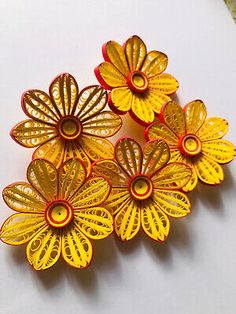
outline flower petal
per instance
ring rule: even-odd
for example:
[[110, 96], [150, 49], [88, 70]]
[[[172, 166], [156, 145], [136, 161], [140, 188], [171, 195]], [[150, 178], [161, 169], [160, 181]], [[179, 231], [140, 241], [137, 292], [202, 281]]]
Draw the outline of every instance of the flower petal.
[[58, 110], [52, 102], [50, 98], [45, 92], [38, 90], [30, 90], [26, 92], [25, 92], [22, 97], [22, 107], [25, 113], [31, 118], [39, 121], [43, 123], [43, 122], [54, 125], [57, 123], [61, 116], [59, 111]]
[[12, 245], [19, 245], [28, 242], [32, 237], [36, 235], [38, 231], [42, 229], [46, 224], [43, 214], [32, 214], [22, 213], [18, 213], [10, 216], [3, 224], [1, 229], [0, 236], [1, 240], [6, 243]]
[[151, 238], [157, 241], [165, 241], [169, 233], [170, 225], [169, 219], [168, 218], [162, 210], [153, 202], [146, 202], [146, 203], [142, 209], [141, 214], [141, 219], [142, 227], [145, 233]]
[[189, 158], [183, 156], [183, 158], [182, 162], [183, 162], [191, 168], [191, 172], [192, 172], [190, 179], [186, 185], [182, 187], [182, 190], [185, 192], [189, 192], [193, 190], [196, 186], [198, 182], [198, 177], [195, 168], [193, 164], [193, 160]]
[[64, 73], [55, 78], [51, 84], [49, 89], [50, 95], [59, 111], [60, 111], [61, 116], [70, 115], [72, 111], [73, 108], [77, 105], [78, 97], [78, 86], [76, 81], [73, 76], [67, 73]]
[[44, 212], [45, 207], [46, 205], [46, 201], [30, 184], [22, 182], [18, 182], [11, 185], [10, 185], [3, 190], [3, 198], [7, 205], [12, 209], [18, 212], [25, 212], [31, 213], [29, 212], [37, 213]]
[[129, 65], [129, 69], [132, 71], [136, 70], [140, 70], [141, 67], [146, 56], [147, 51], [144, 43], [141, 38], [136, 35], [134, 35], [127, 40], [125, 44], [125, 52], [127, 60]]
[[190, 213], [190, 209], [191, 205], [189, 200], [187, 196], [183, 193], [178, 191], [160, 190], [155, 190], [154, 195], [154, 200], [155, 202], [161, 209], [163, 211], [168, 215], [176, 218], [185, 216]]
[[95, 207], [93, 208], [92, 208], [75, 212], [74, 217], [75, 217], [74, 222], [78, 229], [79, 229], [89, 238], [98, 240], [99, 239], [103, 239], [105, 238], [112, 233], [113, 229], [113, 219], [111, 215], [105, 208], [99, 207]]
[[205, 156], [201, 155], [194, 161], [194, 166], [197, 174], [200, 180], [208, 184], [212, 184], [213, 185], [218, 184], [222, 182], [224, 178], [224, 176], [222, 168], [218, 163], [211, 159]]
[[85, 122], [83, 124], [83, 133], [100, 137], [105, 137], [103, 138], [109, 137], [115, 134], [120, 128], [122, 123], [121, 119], [118, 115], [111, 111], [104, 111], [100, 113], [89, 119]]
[[69, 159], [73, 159], [76, 158], [82, 160], [86, 170], [87, 174], [89, 174], [91, 166], [91, 163], [89, 158], [79, 143], [79, 142], [72, 141], [68, 141], [65, 145], [65, 151], [64, 158], [64, 162]]
[[95, 177], [86, 181], [82, 186], [71, 198], [71, 204], [72, 206], [75, 210], [90, 207], [98, 206], [102, 204], [107, 198], [110, 192], [110, 186], [109, 184], [104, 178], [100, 177]]
[[53, 229], [48, 226], [36, 234], [28, 244], [26, 250], [27, 256], [29, 263], [33, 266], [35, 270], [44, 270], [49, 268], [55, 264], [58, 260], [60, 256], [61, 252], [61, 230]]
[[219, 140], [213, 140], [207, 141], [202, 143], [202, 153], [206, 156], [215, 161], [222, 164], [227, 163], [233, 160], [233, 159], [236, 155], [236, 149], [234, 145], [230, 142], [227, 140], [217, 139]]
[[121, 209], [115, 217], [115, 231], [118, 237], [123, 241], [127, 241], [132, 239], [138, 232], [140, 228], [140, 208], [138, 207], [138, 203], [132, 200], [129, 201], [129, 202], [124, 205], [123, 209]]
[[109, 89], [113, 88], [114, 87], [119, 87], [127, 85], [127, 81], [124, 75], [119, 72], [115, 67], [114, 65], [113, 65], [109, 62], [102, 62], [95, 70], [95, 74], [99, 82], [104, 88]]
[[150, 141], [146, 143], [143, 149], [143, 158], [142, 173], [148, 176], [150, 176], [154, 175], [156, 171], [165, 165], [169, 161], [170, 155], [169, 148], [167, 144], [163, 141], [153, 140], [155, 141]]
[[217, 117], [212, 117], [207, 119], [197, 133], [197, 136], [203, 141], [216, 139], [220, 139], [221, 138], [227, 133], [228, 129], [228, 122], [224, 119]]
[[12, 129], [11, 134], [14, 140], [25, 147], [35, 147], [57, 136], [57, 131], [55, 127], [47, 124], [32, 120], [33, 119], [30, 119], [23, 121], [18, 124]]
[[149, 141], [150, 140], [154, 140], [158, 139], [158, 140], [162, 139], [167, 143], [170, 148], [177, 148], [178, 146], [178, 139], [177, 137], [166, 125], [159, 122], [154, 122], [145, 130], [145, 134]]
[[186, 105], [183, 109], [185, 113], [186, 121], [186, 129], [187, 133], [191, 133], [194, 134], [200, 129], [204, 122], [206, 118], [207, 112], [206, 113], [206, 108], [204, 104], [201, 100], [194, 100]]
[[58, 171], [59, 175], [59, 198], [67, 200], [69, 200], [74, 194], [82, 185], [85, 181], [86, 177], [86, 171], [81, 161], [77, 159], [72, 159], [67, 161], [61, 165]]
[[191, 177], [192, 173], [191, 168], [184, 164], [180, 163], [169, 163], [164, 167], [157, 172], [153, 177], [153, 184], [155, 189], [169, 189], [171, 190], [180, 189], [186, 185], [189, 181]]
[[186, 129], [185, 122], [185, 116], [183, 110], [180, 105], [174, 102], [175, 101], [171, 101], [166, 104], [163, 107], [161, 111], [161, 120], [168, 126], [170, 130], [176, 134], [176, 136], [180, 137], [185, 134]]
[[118, 163], [122, 168], [129, 176], [133, 176], [139, 173], [140, 173], [141, 169], [142, 161], [142, 150], [139, 144], [134, 140], [130, 138], [122, 138], [117, 141], [117, 142], [115, 146], [115, 156]]
[[112, 143], [106, 139], [90, 135], [88, 135], [82, 134], [80, 138], [80, 144], [83, 149], [90, 159], [94, 161], [103, 158], [112, 158], [114, 155], [114, 148]]
[[144, 124], [148, 124], [154, 121], [155, 116], [152, 108], [152, 103], [153, 99], [154, 98], [150, 97], [150, 93], [147, 92], [146, 94], [134, 94], [133, 97], [132, 108], [132, 112], [135, 117], [137, 117], [138, 121], [140, 121], [144, 123]]
[[28, 167], [27, 172], [27, 176], [28, 180], [32, 185], [47, 201], [51, 201], [57, 198], [58, 188], [58, 174], [56, 169], [54, 165], [48, 161], [43, 159], [36, 159], [32, 161]]
[[126, 206], [126, 204], [130, 199], [130, 195], [127, 187], [113, 187], [111, 190], [111, 192], [108, 198], [104, 204], [105, 207], [113, 216]]
[[172, 94], [176, 91], [179, 86], [179, 84], [177, 80], [171, 75], [166, 73], [162, 73], [164, 74], [157, 75], [152, 77], [148, 79], [149, 85], [148, 85], [150, 90], [155, 90], [167, 95]]
[[70, 265], [77, 268], [83, 268], [87, 266], [88, 266], [92, 259], [93, 253], [93, 249], [91, 243], [87, 237], [75, 227], [71, 227], [64, 231], [62, 237], [62, 255], [65, 261]]
[[169, 96], [168, 96], [158, 91], [153, 89], [149, 89], [147, 93], [146, 94], [146, 100], [149, 104], [152, 109], [155, 113], [160, 114], [161, 109], [163, 105], [172, 100], [171, 99]]
[[120, 111], [121, 111], [125, 112], [130, 110], [131, 108], [132, 103], [133, 99], [133, 94], [128, 87], [120, 87], [112, 89], [110, 96], [111, 94], [111, 100], [113, 105]]
[[141, 69], [142, 73], [143, 71], [147, 76], [148, 78], [156, 75], [160, 74], [165, 71], [166, 68], [168, 63], [168, 57], [163, 53], [158, 51], [152, 50], [154, 51], [151, 51], [147, 54]]

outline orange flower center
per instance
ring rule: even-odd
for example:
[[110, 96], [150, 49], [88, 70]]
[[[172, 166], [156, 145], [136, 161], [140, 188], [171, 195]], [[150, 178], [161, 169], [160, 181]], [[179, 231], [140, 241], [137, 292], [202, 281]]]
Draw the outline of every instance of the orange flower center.
[[153, 185], [151, 180], [147, 177], [142, 175], [139, 175], [131, 179], [129, 186], [129, 190], [132, 197], [137, 200], [145, 200], [151, 196], [153, 191]]
[[69, 203], [63, 200], [58, 200], [51, 202], [47, 207], [45, 211], [45, 218], [47, 223], [51, 226], [56, 228], [60, 228], [64, 227], [70, 223], [72, 221], [73, 217], [73, 210]]
[[127, 83], [130, 89], [135, 92], [140, 93], [141, 93], [145, 92], [148, 88], [148, 80], [146, 76], [143, 72], [139, 71], [134, 71], [130, 73], [127, 79]]
[[181, 152], [185, 155], [189, 157], [195, 156], [201, 153], [202, 148], [202, 144], [201, 141], [196, 135], [192, 134], [189, 134], [182, 136], [179, 141], [179, 148]]
[[74, 140], [78, 138], [81, 133], [82, 129], [82, 127], [80, 121], [75, 117], [69, 116], [65, 116], [67, 117], [64, 117], [59, 121], [58, 128], [60, 134], [64, 139], [69, 140]]

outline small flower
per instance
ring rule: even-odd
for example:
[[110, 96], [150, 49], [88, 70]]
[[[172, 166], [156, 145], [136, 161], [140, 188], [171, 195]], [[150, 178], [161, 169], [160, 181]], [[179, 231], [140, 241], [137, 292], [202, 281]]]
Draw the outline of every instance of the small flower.
[[139, 144], [131, 138], [122, 138], [115, 144], [115, 159], [106, 159], [98, 161], [93, 164], [92, 170], [93, 174], [105, 176], [112, 185], [111, 193], [104, 205], [115, 217], [114, 219], [115, 231], [119, 238], [124, 241], [130, 240], [137, 234], [141, 227], [150, 238], [159, 241], [163, 241], [167, 238], [170, 228], [170, 224], [168, 216], [175, 217], [179, 217], [186, 216], [190, 211], [190, 203], [186, 195], [178, 190], [187, 184], [191, 176], [191, 170], [187, 165], [180, 163], [171, 163], [167, 164], [169, 160], [169, 149], [166, 143], [162, 141], [151, 141], [147, 143], [142, 150]]
[[83, 160], [88, 172], [92, 161], [102, 158], [108, 158], [113, 156], [114, 147], [106, 138], [115, 134], [121, 128], [121, 120], [119, 116], [110, 111], [102, 111], [107, 103], [107, 93], [101, 86], [89, 86], [84, 89], [78, 95], [78, 86], [74, 78], [69, 74], [61, 74], [51, 84], [49, 90], [49, 95], [42, 91], [38, 90], [30, 90], [24, 93], [22, 97], [22, 107], [25, 113], [31, 118], [20, 123], [12, 129], [11, 135], [14, 140], [25, 147], [38, 147], [33, 154], [33, 158], [44, 158], [50, 161], [57, 167], [63, 162], [71, 158], [78, 158]]
[[194, 189], [199, 179], [205, 183], [213, 185], [221, 183], [224, 177], [222, 167], [218, 164], [224, 164], [229, 162], [235, 157], [235, 148], [233, 144], [221, 138], [227, 133], [228, 127], [228, 121], [218, 117], [213, 117], [206, 119], [207, 113], [204, 103], [200, 100], [194, 100], [186, 105], [183, 109], [176, 103], [172, 101], [163, 106], [160, 116], [161, 123], [156, 122], [151, 125], [145, 130], [145, 134], [148, 140], [161, 139], [165, 140], [169, 146], [171, 155], [170, 162], [182, 162], [188, 164], [192, 170], [192, 176], [190, 182], [182, 189], [187, 192]]
[[129, 111], [132, 117], [142, 124], [147, 124], [153, 122], [155, 114], [159, 114], [161, 106], [172, 99], [168, 95], [174, 93], [177, 89], [179, 85], [176, 79], [169, 74], [163, 73], [167, 67], [168, 59], [164, 53], [153, 50], [147, 53], [146, 47], [144, 43], [139, 37], [135, 35], [128, 39], [123, 46], [114, 41], [110, 41], [103, 45], [102, 51], [105, 62], [101, 63], [95, 70], [95, 75], [102, 86], [111, 91], [109, 102], [111, 109], [120, 114], [125, 113]]
[[46, 160], [42, 159], [35, 159], [30, 164], [27, 171], [27, 176], [29, 183], [20, 182], [14, 183], [4, 189], [3, 193], [3, 197], [7, 205], [12, 209], [18, 213], [12, 215], [3, 223], [0, 234], [0, 239], [7, 244], [18, 245], [28, 243], [26, 250], [28, 261], [36, 270], [44, 270], [54, 265], [62, 254], [65, 261], [72, 266], [79, 268], [88, 266], [91, 261], [93, 252], [92, 245], [89, 239], [102, 239], [108, 236], [113, 230], [113, 222], [111, 214], [105, 209], [99, 206], [106, 200], [110, 192], [110, 186], [104, 178], [98, 177], [87, 179], [86, 171], [81, 161], [77, 159], [67, 161], [57, 170], [53, 164]]

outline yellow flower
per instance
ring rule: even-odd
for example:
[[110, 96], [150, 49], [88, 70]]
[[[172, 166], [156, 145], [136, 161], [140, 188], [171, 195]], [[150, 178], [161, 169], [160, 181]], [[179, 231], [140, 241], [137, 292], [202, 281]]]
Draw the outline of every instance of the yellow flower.
[[89, 172], [91, 161], [103, 158], [108, 158], [113, 156], [114, 149], [112, 144], [105, 138], [113, 135], [118, 131], [121, 126], [121, 120], [119, 116], [110, 111], [102, 111], [107, 103], [107, 93], [101, 86], [89, 86], [84, 89], [78, 95], [78, 86], [74, 78], [69, 74], [61, 74], [51, 84], [49, 90], [49, 95], [42, 91], [38, 90], [30, 90], [24, 93], [22, 97], [22, 107], [25, 113], [31, 118], [20, 123], [12, 129], [11, 134], [14, 140], [25, 147], [38, 147], [33, 154], [33, 158], [44, 158], [50, 161], [57, 167], [66, 160], [72, 158], [80, 158], [84, 163]]
[[3, 197], [7, 205], [12, 209], [18, 213], [12, 215], [3, 223], [0, 234], [1, 240], [7, 244], [18, 245], [29, 242], [26, 249], [28, 261], [36, 270], [44, 270], [54, 265], [58, 260], [61, 254], [66, 262], [75, 267], [80, 268], [88, 266], [91, 261], [93, 251], [91, 243], [89, 239], [102, 239], [108, 236], [113, 230], [113, 220], [111, 215], [107, 210], [100, 206], [106, 199], [110, 192], [110, 185], [104, 178], [98, 177], [94, 177], [87, 179], [86, 171], [81, 161], [77, 159], [67, 161], [57, 170], [53, 164], [46, 160], [42, 159], [36, 159], [30, 163], [27, 172], [27, 176], [29, 183], [20, 182], [14, 183], [4, 189], [3, 193]]
[[179, 85], [175, 78], [169, 74], [163, 73], [167, 67], [168, 59], [164, 53], [153, 50], [147, 53], [146, 47], [143, 41], [137, 36], [133, 36], [127, 40], [123, 46], [114, 41], [110, 41], [104, 45], [102, 50], [105, 62], [101, 63], [95, 70], [95, 74], [101, 85], [110, 90], [110, 105], [113, 110], [121, 114], [129, 111], [132, 117], [140, 123], [145, 124], [153, 122], [155, 114], [159, 114], [161, 106], [172, 99], [168, 95], [174, 93], [177, 89]]
[[190, 182], [182, 189], [185, 191], [192, 191], [197, 184], [198, 179], [207, 184], [218, 184], [222, 182], [224, 176], [222, 168], [219, 164], [224, 164], [229, 162], [235, 157], [235, 148], [233, 144], [226, 140], [221, 139], [227, 133], [228, 127], [227, 121], [218, 117], [213, 117], [206, 119], [207, 113], [204, 103], [200, 100], [194, 100], [186, 105], [183, 109], [176, 103], [172, 101], [163, 106], [160, 116], [161, 123], [155, 122], [145, 130], [145, 134], [148, 140], [161, 139], [166, 141], [170, 148], [171, 156], [170, 161], [173, 162], [177, 161], [186, 163], [192, 168], [192, 176]]
[[191, 170], [187, 165], [180, 163], [171, 163], [167, 164], [169, 160], [169, 149], [166, 143], [162, 141], [151, 141], [146, 144], [142, 150], [139, 144], [131, 138], [122, 138], [115, 144], [115, 159], [106, 159], [95, 162], [92, 168], [92, 172], [97, 175], [105, 176], [110, 182], [112, 186], [111, 193], [104, 205], [115, 217], [114, 219], [115, 231], [119, 238], [124, 241], [130, 240], [137, 234], [141, 227], [150, 238], [159, 241], [164, 241], [168, 235], [170, 227], [168, 216], [175, 217], [182, 217], [186, 215], [190, 212], [190, 203], [186, 195], [178, 190], [182, 188], [189, 180], [191, 176]]

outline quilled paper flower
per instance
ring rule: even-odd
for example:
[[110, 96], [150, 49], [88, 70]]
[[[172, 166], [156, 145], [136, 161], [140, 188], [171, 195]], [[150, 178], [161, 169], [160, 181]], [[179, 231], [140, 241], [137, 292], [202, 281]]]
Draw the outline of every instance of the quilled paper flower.
[[160, 120], [164, 123], [155, 122], [146, 129], [145, 133], [147, 140], [163, 139], [169, 144], [171, 156], [170, 161], [175, 162], [183, 162], [189, 165], [192, 170], [192, 176], [190, 182], [182, 189], [185, 191], [192, 191], [197, 184], [199, 178], [204, 183], [215, 185], [222, 182], [224, 176], [222, 168], [219, 164], [224, 164], [230, 162], [235, 156], [235, 146], [227, 140], [221, 138], [227, 133], [228, 127], [228, 122], [222, 118], [216, 117], [206, 118], [207, 114], [206, 108], [204, 104], [201, 100], [194, 100], [186, 105], [183, 109], [176, 103], [172, 101], [164, 105], [161, 111]]
[[133, 118], [142, 124], [147, 124], [154, 121], [155, 114], [159, 114], [161, 106], [172, 99], [168, 96], [177, 90], [178, 86], [177, 80], [169, 74], [163, 73], [167, 67], [168, 59], [164, 53], [153, 50], [147, 53], [146, 47], [144, 43], [139, 37], [135, 35], [128, 39], [123, 46], [114, 41], [110, 41], [103, 45], [102, 51], [105, 62], [101, 63], [95, 70], [95, 75], [102, 86], [111, 91], [109, 96], [109, 104], [112, 110], [121, 114], [129, 111]]
[[3, 192], [3, 197], [7, 205], [12, 209], [18, 213], [12, 215], [3, 223], [0, 234], [0, 237], [3, 242], [13, 245], [20, 245], [28, 242], [26, 250], [28, 261], [36, 270], [44, 270], [54, 265], [58, 260], [61, 254], [67, 263], [74, 267], [81, 268], [88, 266], [91, 261], [93, 252], [92, 245], [89, 239], [102, 239], [108, 236], [113, 230], [113, 220], [111, 215], [107, 210], [100, 206], [106, 199], [110, 192], [110, 185], [104, 178], [98, 177], [94, 177], [87, 179], [86, 171], [81, 161], [77, 159], [69, 160], [60, 166], [58, 171], [53, 164], [46, 160], [42, 159], [35, 159], [30, 164], [27, 171], [27, 176], [29, 183], [20, 182], [14, 183], [5, 188]]
[[186, 195], [178, 190], [187, 184], [191, 176], [191, 170], [187, 165], [175, 162], [167, 164], [169, 160], [169, 149], [166, 143], [162, 141], [150, 141], [144, 146], [143, 150], [137, 142], [129, 138], [122, 138], [115, 144], [115, 158], [101, 160], [94, 163], [92, 168], [93, 174], [105, 176], [112, 185], [111, 193], [104, 205], [114, 216], [114, 223], [115, 231], [119, 238], [124, 241], [130, 240], [137, 234], [141, 227], [150, 238], [159, 241], [164, 241], [168, 235], [170, 227], [169, 216], [174, 218], [186, 216], [190, 211], [190, 203]]
[[108, 158], [113, 156], [114, 147], [106, 138], [115, 134], [121, 126], [121, 120], [119, 116], [110, 111], [102, 111], [107, 103], [107, 93], [101, 86], [89, 86], [85, 88], [78, 95], [78, 86], [74, 78], [69, 74], [61, 74], [51, 84], [49, 90], [49, 95], [42, 91], [38, 90], [30, 90], [24, 93], [22, 97], [22, 107], [25, 113], [31, 118], [20, 123], [12, 129], [11, 135], [17, 142], [25, 147], [38, 147], [33, 154], [33, 158], [44, 158], [50, 161], [58, 168], [63, 161], [72, 158], [78, 158], [82, 160], [89, 172], [91, 161], [103, 158]]

